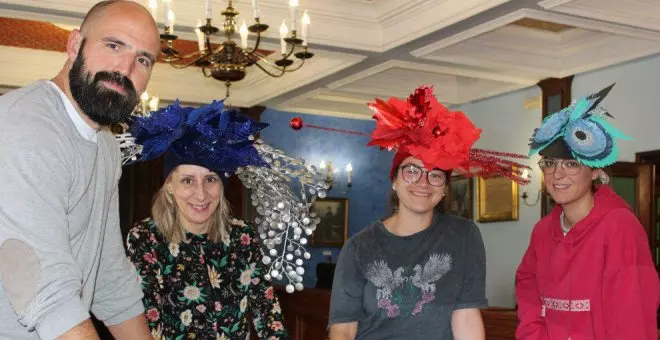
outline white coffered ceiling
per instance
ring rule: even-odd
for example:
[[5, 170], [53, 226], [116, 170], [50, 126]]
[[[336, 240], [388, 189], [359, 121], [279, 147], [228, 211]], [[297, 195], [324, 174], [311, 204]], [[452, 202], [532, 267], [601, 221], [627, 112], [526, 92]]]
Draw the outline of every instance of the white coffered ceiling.
[[[301, 9], [307, 9], [311, 17], [310, 46], [315, 55], [302, 69], [279, 78], [270, 78], [257, 69], [250, 69], [246, 78], [232, 86], [231, 103], [237, 106], [265, 105], [284, 110], [324, 115], [369, 119], [370, 113], [365, 104], [375, 97], [406, 96], [420, 84], [434, 85], [439, 100], [449, 105], [466, 103], [530, 86], [547, 77], [560, 77], [585, 72], [660, 52], [660, 2], [651, 0], [624, 1], [620, 0], [514, 0], [299, 0]], [[180, 99], [185, 102], [202, 103], [225, 97], [224, 84], [203, 76], [198, 68], [177, 70], [165, 64], [157, 64], [148, 91], [166, 100]], [[20, 87], [36, 79], [55, 75], [54, 65], [62, 65], [64, 53], [0, 45], [0, 88]], [[44, 21], [67, 27], [79, 25], [84, 14], [96, 1], [92, 0], [16, 0], [0, 2], [0, 16]], [[202, 0], [172, 0], [177, 19], [177, 33], [182, 39], [195, 40], [192, 27], [205, 11]], [[271, 26], [265, 48], [277, 50], [277, 26], [288, 15], [287, 0], [261, 0], [262, 21]], [[239, 0], [233, 4], [242, 14], [238, 21], [251, 22], [251, 1]], [[228, 1], [214, 0], [215, 24], [221, 19], [219, 13]]]

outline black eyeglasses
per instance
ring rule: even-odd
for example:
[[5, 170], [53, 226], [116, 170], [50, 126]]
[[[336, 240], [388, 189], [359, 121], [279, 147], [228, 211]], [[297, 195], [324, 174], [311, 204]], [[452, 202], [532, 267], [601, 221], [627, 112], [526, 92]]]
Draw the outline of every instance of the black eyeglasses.
[[538, 162], [539, 167], [542, 171], [544, 175], [551, 175], [555, 173], [558, 166], [561, 166], [565, 174], [568, 175], [573, 176], [578, 174], [582, 168], [582, 164], [578, 161], [574, 160], [545, 159], [543, 159]]
[[425, 170], [418, 166], [413, 164], [407, 164], [399, 167], [401, 171], [401, 175], [403, 180], [409, 184], [417, 183], [421, 179], [424, 174], [426, 174], [428, 183], [432, 186], [438, 187], [444, 185], [446, 182], [446, 175], [444, 171], [437, 169], [430, 170]]

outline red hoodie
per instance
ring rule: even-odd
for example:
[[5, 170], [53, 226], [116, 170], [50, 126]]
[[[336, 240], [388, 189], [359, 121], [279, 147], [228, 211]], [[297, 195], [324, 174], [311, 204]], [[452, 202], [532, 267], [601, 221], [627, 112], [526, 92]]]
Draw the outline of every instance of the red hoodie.
[[550, 214], [537, 223], [532, 233], [530, 244], [516, 273], [516, 291], [520, 321], [516, 334], [517, 339], [549, 340], [562, 339], [581, 340], [585, 339], [640, 340], [658, 339], [657, 322], [657, 310], [660, 303], [660, 282], [652, 260], [647, 235], [638, 220], [625, 201], [608, 186], [601, 186], [596, 190], [594, 207], [586, 217], [575, 225], [564, 236], [560, 223], [561, 206], [556, 206]]

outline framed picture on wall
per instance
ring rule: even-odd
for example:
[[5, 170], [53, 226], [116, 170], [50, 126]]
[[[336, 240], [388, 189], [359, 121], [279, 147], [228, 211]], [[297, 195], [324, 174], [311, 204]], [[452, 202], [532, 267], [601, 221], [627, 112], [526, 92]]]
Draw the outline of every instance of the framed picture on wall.
[[457, 175], [459, 176], [452, 176], [449, 187], [446, 200], [446, 207], [448, 212], [467, 219], [472, 220], [473, 218], [473, 179], [470, 177], [463, 176]]
[[348, 232], [348, 198], [320, 198], [315, 200], [312, 206], [311, 211], [315, 212], [320, 219], [320, 221], [310, 240], [310, 245], [315, 246], [342, 247], [347, 238]]
[[485, 178], [479, 177], [478, 182], [478, 195], [479, 205], [478, 222], [514, 221], [518, 220], [519, 205], [518, 196], [518, 184], [514, 181], [508, 178], [499, 176]]

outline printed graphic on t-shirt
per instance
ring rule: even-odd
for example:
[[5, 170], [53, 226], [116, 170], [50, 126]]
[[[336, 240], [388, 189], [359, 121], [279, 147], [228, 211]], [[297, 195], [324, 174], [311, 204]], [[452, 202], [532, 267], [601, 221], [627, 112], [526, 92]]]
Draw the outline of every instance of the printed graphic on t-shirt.
[[382, 260], [369, 263], [366, 269], [366, 277], [377, 289], [376, 293], [377, 307], [384, 310], [389, 318], [393, 318], [399, 315], [416, 315], [422, 312], [424, 304], [431, 302], [435, 299], [436, 282], [451, 270], [452, 264], [452, 257], [448, 254], [432, 254], [424, 265], [417, 264], [413, 267], [400, 267], [392, 271], [386, 262]]

